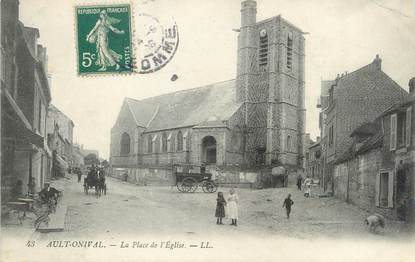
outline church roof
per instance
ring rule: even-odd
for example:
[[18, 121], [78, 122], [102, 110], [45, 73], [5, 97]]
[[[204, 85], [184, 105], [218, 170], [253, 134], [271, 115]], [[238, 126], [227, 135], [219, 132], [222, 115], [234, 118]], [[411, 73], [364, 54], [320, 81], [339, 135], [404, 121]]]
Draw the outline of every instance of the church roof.
[[132, 113], [137, 125], [141, 126], [146, 128], [146, 132], [190, 126], [218, 126], [228, 119], [234, 114], [241, 104], [236, 102], [236, 80], [230, 80], [228, 81], [216, 83], [205, 86], [166, 94], [141, 100], [137, 100], [130, 98], [126, 98], [125, 102], [127, 103]]

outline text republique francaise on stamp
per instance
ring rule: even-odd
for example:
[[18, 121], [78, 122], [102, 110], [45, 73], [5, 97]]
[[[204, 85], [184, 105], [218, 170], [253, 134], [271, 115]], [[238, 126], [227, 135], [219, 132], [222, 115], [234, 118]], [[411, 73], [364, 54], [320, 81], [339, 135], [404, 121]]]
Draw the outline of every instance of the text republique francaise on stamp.
[[[76, 7], [76, 15], [78, 62], [78, 71], [79, 75], [100, 74], [131, 73], [139, 73], [143, 74], [157, 71], [164, 67], [173, 57], [177, 49], [179, 41], [178, 29], [176, 23], [171, 20], [160, 22], [159, 18], [155, 16], [142, 13], [138, 15], [139, 19], [138, 28], [132, 28], [132, 13], [130, 4], [123, 4], [121, 5], [79, 6]], [[136, 29], [137, 33], [137, 41], [135, 41], [132, 33]]]

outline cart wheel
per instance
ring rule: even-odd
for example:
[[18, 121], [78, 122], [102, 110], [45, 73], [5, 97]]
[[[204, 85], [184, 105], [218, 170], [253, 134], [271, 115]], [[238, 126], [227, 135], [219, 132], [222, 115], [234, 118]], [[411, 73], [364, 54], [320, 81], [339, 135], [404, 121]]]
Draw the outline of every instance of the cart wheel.
[[203, 191], [206, 193], [212, 193], [216, 192], [217, 188], [217, 185], [213, 182], [209, 181], [205, 181], [202, 186]]
[[180, 182], [179, 181], [176, 185], [178, 191], [183, 193], [184, 192], [182, 188], [182, 183]]
[[182, 192], [194, 192], [197, 188], [197, 182], [194, 178], [190, 177], [186, 177], [188, 178], [183, 179], [182, 184]]

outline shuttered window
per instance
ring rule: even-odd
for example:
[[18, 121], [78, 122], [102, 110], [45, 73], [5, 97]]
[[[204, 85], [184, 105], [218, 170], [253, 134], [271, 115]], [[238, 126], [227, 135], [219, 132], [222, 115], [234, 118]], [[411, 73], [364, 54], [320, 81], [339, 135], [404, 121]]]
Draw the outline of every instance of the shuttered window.
[[386, 171], [387, 172], [381, 172], [377, 174], [376, 179], [376, 192], [375, 203], [377, 207], [382, 207], [393, 208], [394, 206], [394, 174], [395, 173]]
[[406, 130], [405, 135], [406, 133], [405, 142], [406, 147], [409, 147], [411, 144], [411, 135], [412, 137], [411, 130], [411, 119], [412, 107], [408, 107], [406, 111]]
[[389, 172], [388, 177], [388, 206], [389, 208], [393, 208], [394, 206], [393, 198], [394, 194], [394, 177], [393, 172]]
[[392, 116], [391, 114], [390, 129], [390, 150], [394, 150], [396, 149], [397, 137], [397, 116], [398, 115], [394, 114]]

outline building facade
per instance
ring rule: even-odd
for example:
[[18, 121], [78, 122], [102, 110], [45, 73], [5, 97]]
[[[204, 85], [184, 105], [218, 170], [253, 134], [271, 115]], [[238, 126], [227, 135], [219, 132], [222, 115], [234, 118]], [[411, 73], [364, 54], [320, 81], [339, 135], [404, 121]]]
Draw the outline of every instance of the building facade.
[[[47, 62], [46, 49], [38, 43], [39, 33], [38, 29], [24, 26], [19, 20], [19, 0], [6, 0], [1, 2], [1, 24], [2, 28], [1, 51], [2, 58], [1, 83], [1, 97], [2, 101], [1, 122], [1, 148], [2, 152], [1, 199], [3, 204], [13, 198], [17, 182], [22, 184], [19, 194], [33, 193], [40, 190], [44, 182], [50, 180], [51, 160], [52, 155], [47, 144], [46, 121], [47, 109], [51, 100], [47, 69]], [[29, 189], [29, 184], [35, 186]]]
[[110, 159], [111, 165], [116, 168], [135, 167], [157, 167], [170, 166], [174, 163], [204, 164], [216, 168], [234, 167], [247, 168], [262, 166], [290, 166], [295, 168], [302, 167], [304, 163], [305, 110], [304, 105], [304, 38], [301, 30], [279, 16], [256, 22], [256, 1], [248, 0], [241, 3], [241, 26], [238, 38], [237, 72], [236, 79], [141, 100], [126, 98], [111, 132]]
[[[74, 165], [73, 150], [73, 134], [74, 124], [72, 120], [55, 106], [51, 104], [48, 109], [47, 122], [47, 126], [48, 134], [50, 134], [54, 137], [55, 143], [58, 143], [58, 146], [54, 145], [53, 148], [57, 151], [59, 156], [70, 166]], [[63, 142], [58, 142], [60, 138]]]
[[407, 92], [403, 89], [386, 74], [381, 69], [382, 60], [377, 55], [373, 62], [353, 72], [344, 74], [336, 78], [333, 85], [329, 88], [329, 94], [326, 107], [323, 112], [324, 118], [324, 135], [322, 144], [324, 161], [323, 166], [323, 186], [325, 190], [334, 191], [334, 183], [333, 179], [334, 169], [334, 164], [341, 155], [349, 148], [353, 141], [350, 136], [355, 129], [364, 123], [373, 121], [378, 115], [391, 106], [402, 100], [407, 96]]
[[405, 221], [414, 224], [415, 196], [415, 148], [414, 144], [415, 138], [414, 112], [415, 104], [415, 77], [410, 82], [410, 96], [403, 101], [395, 105], [380, 115], [375, 121], [366, 123], [358, 128], [352, 133], [353, 143], [347, 152], [336, 162], [335, 167], [334, 183], [336, 196], [369, 211], [383, 214], [388, 217]]
[[322, 181], [322, 156], [321, 145], [321, 141], [318, 136], [317, 141], [308, 147], [308, 149], [306, 155], [306, 174], [316, 182], [318, 181]]

